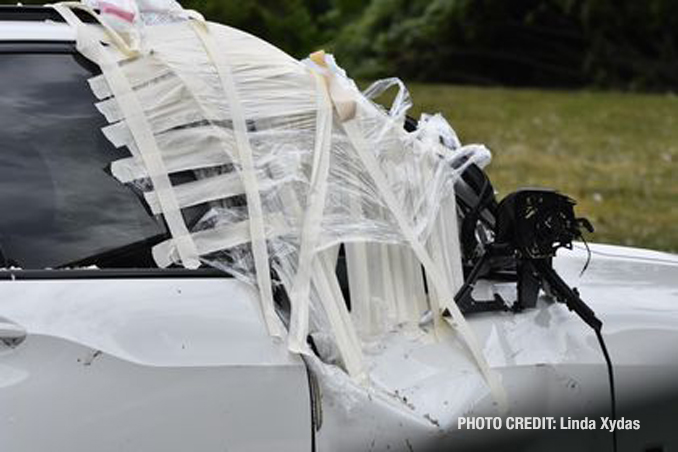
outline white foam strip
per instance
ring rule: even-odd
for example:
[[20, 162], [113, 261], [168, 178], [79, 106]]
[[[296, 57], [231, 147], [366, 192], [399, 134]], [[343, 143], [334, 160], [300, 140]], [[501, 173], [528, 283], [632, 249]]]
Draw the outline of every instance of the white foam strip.
[[149, 177], [143, 165], [133, 157], [121, 159], [111, 162], [111, 173], [118, 181], [124, 184], [137, 180]]
[[[352, 307], [355, 303], [356, 306], [362, 305], [366, 307], [370, 305], [371, 299], [370, 282], [369, 277], [368, 258], [366, 244], [361, 242], [345, 244], [346, 261], [349, 284], [349, 291]], [[369, 319], [362, 319], [358, 322], [362, 327], [367, 326]]]
[[[347, 372], [360, 382], [365, 379], [364, 363], [361, 345], [336, 276], [336, 265], [338, 246], [331, 249], [319, 252], [313, 266], [312, 282], [317, 292], [335, 337], [338, 350], [346, 367]], [[303, 210], [297, 197], [292, 189], [287, 187], [279, 192], [285, 204], [299, 219], [303, 214]], [[309, 353], [307, 348], [302, 353]]]
[[100, 100], [108, 98], [112, 96], [112, 94], [104, 76], [102, 74], [91, 78], [88, 81], [90, 87], [96, 98]]
[[420, 302], [421, 302], [415, 289], [416, 281], [415, 276], [412, 271], [412, 262], [411, 262], [413, 254], [410, 247], [406, 246], [399, 246], [400, 262], [402, 274], [402, 278], [404, 282], [404, 298], [406, 305], [406, 311], [407, 321], [414, 326], [418, 325], [420, 318], [424, 311], [420, 309]]
[[[159, 93], [167, 92], [171, 87], [175, 87], [181, 83], [176, 77], [172, 76], [172, 72], [166, 67], [162, 71], [158, 69], [144, 77], [137, 73], [135, 79], [130, 78], [130, 73], [129, 68], [138, 66], [141, 64], [136, 62], [146, 62], [150, 57], [135, 60], [136, 64], [128, 64], [121, 68], [130, 84], [140, 97], [150, 98], [156, 100]], [[100, 104], [107, 104], [111, 100], [112, 93], [105, 76], [103, 74], [90, 78], [88, 81], [93, 93], [99, 100], [108, 99], [96, 104], [99, 111], [103, 108], [112, 115], [123, 115], [117, 108], [117, 104], [100, 106]], [[109, 120], [111, 123], [120, 119]], [[152, 86], [153, 90], [149, 90]]]
[[[381, 270], [381, 274], [383, 287], [384, 299], [388, 304], [390, 311], [392, 321], [397, 321], [398, 315], [398, 309], [396, 301], [395, 289], [395, 285], [393, 278], [392, 263], [389, 256], [389, 245], [385, 244], [379, 244], [379, 261], [377, 264]], [[387, 326], [390, 328], [395, 325], [391, 324]]]
[[[344, 245], [351, 306], [350, 316], [357, 330], [363, 334], [371, 335], [376, 332], [373, 327], [372, 313], [370, 307], [373, 299], [382, 296], [377, 291], [381, 290], [380, 280], [375, 281], [372, 273], [367, 274], [368, 269], [374, 270], [381, 268], [374, 261], [375, 257], [374, 252], [382, 245], [371, 243], [357, 243], [348, 243]], [[369, 286], [370, 293], [366, 293], [368, 278], [372, 279], [371, 284]], [[363, 259], [359, 258], [362, 253], [364, 255]]]
[[264, 225], [263, 211], [254, 167], [253, 154], [249, 140], [246, 121], [230, 67], [211, 35], [209, 24], [198, 23], [192, 22], [193, 28], [203, 44], [217, 71], [230, 107], [240, 163], [242, 167], [242, 178], [246, 192], [250, 230], [257, 282], [262, 309], [270, 335], [281, 337], [283, 333], [280, 323], [274, 309], [268, 253]]
[[95, 106], [101, 114], [103, 114], [106, 119], [109, 123], [114, 123], [120, 121], [124, 119], [122, 112], [118, 106], [117, 102], [115, 98], [111, 98], [104, 101], [96, 103]]
[[130, 147], [131, 144], [134, 143], [134, 139], [127, 125], [123, 120], [109, 125], [101, 129], [103, 134], [114, 147], [119, 148], [126, 146]]
[[[369, 306], [371, 302], [371, 283], [369, 276], [367, 244], [363, 242], [352, 242], [345, 244], [345, 252], [347, 269], [347, 273], [349, 284], [349, 292], [352, 306]], [[356, 196], [352, 196], [349, 201], [349, 208], [352, 216], [357, 219], [363, 217], [361, 196], [356, 192]], [[360, 319], [358, 323], [364, 332], [364, 327], [369, 327], [369, 319]], [[361, 307], [357, 311], [364, 311]], [[332, 96], [332, 102], [336, 101]]]
[[421, 315], [430, 308], [424, 285], [423, 273], [421, 265], [409, 247], [404, 250], [405, 254], [405, 263], [407, 280], [410, 281], [410, 295], [416, 307], [417, 317], [417, 323], [420, 319]]
[[418, 318], [412, 313], [413, 309], [414, 299], [407, 299], [407, 282], [405, 281], [403, 264], [402, 259], [401, 247], [397, 245], [389, 245], [388, 248], [390, 261], [391, 261], [392, 278], [394, 286], [394, 292], [395, 302], [397, 309], [397, 319], [398, 323], [412, 324], [417, 322]]
[[292, 314], [290, 334], [290, 350], [300, 352], [307, 351], [306, 338], [308, 334], [308, 314], [310, 299], [310, 282], [315, 285], [335, 336], [347, 373], [358, 380], [365, 379], [362, 351], [336, 277], [336, 259], [333, 252], [328, 251], [317, 256], [317, 252], [327, 191], [327, 181], [329, 173], [333, 112], [325, 80], [317, 72], [312, 71], [316, 90], [316, 131], [313, 166], [307, 206], [302, 230], [299, 263], [291, 291], [290, 299], [296, 302], [296, 309]]
[[[227, 113], [214, 108], [209, 111], [202, 111], [200, 105], [187, 87], [183, 80], [170, 73], [169, 76], [155, 79], [143, 86], [133, 89], [144, 109], [148, 123], [156, 134], [190, 124], [207, 120], [215, 122], [228, 120]], [[94, 105], [106, 118], [111, 123], [122, 120], [124, 116], [117, 103], [115, 98], [109, 98]]]
[[159, 197], [165, 220], [172, 235], [175, 239], [180, 257], [183, 265], [188, 268], [196, 268], [200, 266], [197, 250], [191, 238], [176, 200], [173, 195], [170, 182], [152, 132], [143, 112], [142, 108], [114, 58], [107, 51], [92, 32], [87, 29], [70, 9], [62, 5], [53, 6], [77, 32], [77, 49], [82, 54], [99, 65], [126, 119], [126, 123], [132, 134], [150, 175], [154, 188], [167, 196]]
[[443, 275], [415, 234], [411, 222], [401, 209], [399, 203], [390, 189], [387, 179], [381, 171], [377, 160], [364, 138], [358, 121], [352, 119], [343, 123], [344, 129], [376, 186], [385, 203], [395, 218], [401, 231], [417, 257], [431, 277], [431, 281], [440, 295], [442, 293], [445, 306], [453, 318], [446, 318], [447, 322], [461, 335], [475, 360], [502, 412], [506, 411], [508, 406], [505, 392], [500, 382], [500, 376], [489, 367], [475, 336], [454, 301], [452, 293]]
[[151, 83], [134, 91], [144, 109], [145, 114], [152, 129], [156, 134], [187, 125], [206, 120], [215, 121], [228, 119], [224, 113], [218, 115], [213, 112], [209, 115], [201, 110], [191, 93], [187, 82], [175, 76], [171, 76], [160, 80], [156, 83]]
[[[233, 173], [224, 174], [189, 182], [173, 187], [179, 206], [184, 208], [219, 199], [229, 198], [234, 196], [241, 195], [245, 193], [244, 187], [238, 173], [232, 172]], [[151, 191], [144, 193], [145, 199], [153, 214], [161, 213], [161, 207], [159, 201], [159, 197], [157, 191]]]
[[[228, 173], [217, 175], [173, 186], [179, 205], [183, 208], [194, 206], [204, 203], [228, 198], [245, 194], [245, 189], [240, 176], [237, 172]], [[293, 175], [276, 179], [269, 178], [261, 171], [257, 173], [261, 181], [260, 186], [261, 193], [264, 193], [282, 184], [295, 180]], [[144, 193], [145, 199], [154, 214], [160, 213], [160, 207], [157, 194], [153, 191]]]
[[453, 190], [446, 200], [443, 201], [440, 211], [441, 229], [444, 233], [441, 236], [443, 255], [448, 274], [452, 283], [452, 290], [456, 293], [464, 283], [462, 262], [460, 250], [461, 246], [459, 239], [459, 235], [456, 198]]
[[330, 154], [332, 127], [332, 105], [329, 99], [325, 82], [314, 70], [312, 76], [316, 89], [316, 100], [317, 108], [315, 128], [316, 132], [312, 171], [300, 240], [299, 260], [296, 273], [289, 293], [292, 306], [288, 343], [290, 350], [300, 353], [307, 349], [307, 345], [309, 310], [309, 298], [311, 278], [311, 270], [320, 232], [327, 191], [327, 179], [329, 172]]
[[363, 381], [366, 376], [364, 366], [363, 356], [359, 339], [357, 335], [339, 284], [336, 277], [336, 259], [332, 258], [330, 250], [325, 250], [319, 254], [320, 267], [314, 265], [313, 274], [313, 283], [318, 290], [333, 331], [348, 374], [358, 381]]
[[163, 78], [172, 73], [165, 63], [157, 58], [152, 56], [144, 56], [144, 58], [139, 58], [131, 60], [125, 64], [121, 68], [124, 72], [126, 77], [134, 89], [149, 83], [158, 79]]
[[[452, 290], [455, 294], [463, 283], [463, 270], [461, 260], [456, 203], [454, 193], [442, 201], [437, 218], [434, 222], [427, 246], [431, 253], [433, 260], [443, 269], [445, 276], [450, 282]], [[429, 280], [431, 308], [435, 312], [439, 312], [441, 301], [441, 296]], [[436, 315], [434, 322], [436, 330], [441, 327], [440, 320]]]
[[[437, 333], [442, 326], [440, 317], [438, 313], [442, 312], [442, 294], [439, 294], [437, 289], [432, 280], [430, 275], [426, 272], [425, 276], [428, 284], [429, 292], [429, 298], [432, 312], [436, 315], [433, 316], [434, 327]], [[433, 228], [428, 240], [427, 247], [429, 250], [434, 261], [440, 264], [443, 260], [442, 253], [443, 246], [441, 241], [441, 237], [444, 233], [441, 229], [440, 221], [435, 221]]]
[[[236, 164], [235, 148], [230, 131], [223, 129], [216, 130], [216, 126], [209, 126], [190, 128], [167, 132], [156, 136], [159, 145], [163, 150], [163, 157], [168, 173], [199, 169], [229, 164]], [[122, 183], [127, 183], [137, 179], [148, 177], [147, 171], [140, 159], [128, 158], [118, 160], [112, 163], [112, 171], [115, 177]], [[123, 122], [102, 129], [109, 140], [114, 140], [113, 145], [127, 145], [135, 156], [135, 144], [126, 142], [132, 138]], [[224, 149], [230, 149], [227, 153]]]
[[[206, 255], [245, 244], [250, 242], [249, 221], [246, 220], [241, 222], [206, 230], [195, 232], [192, 237], [200, 255]], [[152, 252], [154, 259], [160, 268], [165, 268], [180, 261], [176, 239], [169, 239], [153, 247]], [[282, 215], [272, 215], [267, 218], [267, 226], [265, 233], [267, 238], [272, 238], [287, 234], [289, 230]]]
[[405, 299], [407, 300], [408, 316], [412, 325], [418, 325], [419, 321], [427, 306], [422, 309], [422, 299], [416, 289], [417, 276], [413, 271], [413, 254], [409, 247], [402, 247], [401, 252], [401, 262], [403, 274], [403, 278], [406, 283], [406, 294]]

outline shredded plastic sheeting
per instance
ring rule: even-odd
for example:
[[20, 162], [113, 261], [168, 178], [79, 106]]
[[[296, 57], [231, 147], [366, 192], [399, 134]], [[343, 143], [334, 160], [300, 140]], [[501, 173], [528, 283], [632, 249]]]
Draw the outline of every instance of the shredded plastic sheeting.
[[[486, 364], [475, 337], [451, 298], [463, 280], [458, 239], [454, 184], [469, 164], [487, 165], [491, 153], [481, 145], [462, 146], [450, 126], [441, 115], [423, 116], [415, 132], [406, 132], [403, 126], [411, 101], [405, 86], [396, 78], [379, 81], [362, 93], [328, 54], [316, 53], [302, 63], [258, 38], [229, 27], [206, 22], [171, 3], [165, 8], [128, 8], [129, 15], [107, 9], [117, 19], [107, 25], [106, 9], [102, 9], [104, 28], [82, 24], [70, 11], [72, 3], [56, 7], [78, 31], [78, 50], [100, 66], [103, 74], [90, 80], [100, 110], [110, 123], [102, 132], [117, 147], [128, 147], [131, 157], [111, 163], [114, 177], [142, 191], [151, 212], [164, 216], [173, 237], [152, 249], [158, 266], [182, 265], [191, 268], [204, 264], [227, 271], [258, 289], [264, 320], [273, 336], [286, 336], [291, 351], [308, 354], [307, 336], [330, 337], [340, 366], [358, 381], [365, 380], [363, 342], [403, 326], [415, 329], [424, 314], [431, 316], [437, 330], [449, 323], [460, 334], [496, 396], [501, 399], [499, 381]], [[335, 273], [340, 244], [345, 246], [352, 310], [348, 310]], [[274, 310], [272, 283], [283, 285], [292, 305], [286, 330]], [[371, 100], [393, 86], [399, 88], [394, 103], [388, 111]], [[188, 221], [187, 209], [200, 211], [197, 221]], [[442, 321], [441, 313], [447, 308], [453, 317]]]

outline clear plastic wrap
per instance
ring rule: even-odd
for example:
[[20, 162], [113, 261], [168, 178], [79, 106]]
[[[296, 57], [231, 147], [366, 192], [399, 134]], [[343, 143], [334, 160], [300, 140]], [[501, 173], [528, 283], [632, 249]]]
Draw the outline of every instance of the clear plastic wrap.
[[[425, 312], [439, 320], [444, 309], [452, 309], [454, 320], [472, 350], [476, 349], [450, 295], [462, 280], [453, 185], [469, 164], [485, 165], [491, 156], [484, 146], [462, 146], [453, 130], [441, 115], [423, 116], [415, 132], [407, 132], [403, 126], [411, 101], [404, 84], [396, 78], [376, 82], [362, 94], [329, 55], [317, 54], [301, 63], [264, 41], [229, 27], [193, 20], [160, 20], [182, 16], [171, 4], [167, 10], [152, 10], [156, 17], [143, 27], [141, 51], [131, 58], [120, 55], [114, 47], [86, 42], [86, 55], [101, 65], [104, 74], [91, 80], [92, 90], [101, 101], [97, 106], [111, 124], [103, 132], [115, 146], [129, 148], [131, 157], [111, 163], [114, 176], [142, 191], [151, 211], [165, 217], [173, 236], [152, 251], [158, 266], [182, 265], [195, 268], [197, 261], [224, 270], [258, 288], [269, 331], [281, 336], [270, 286], [280, 283], [290, 298], [291, 312], [285, 312], [290, 350], [308, 354], [307, 335], [333, 339], [340, 363], [348, 373], [359, 379], [364, 375], [362, 342], [402, 324], [416, 326]], [[348, 311], [335, 271], [340, 244], [346, 249], [352, 310]], [[393, 104], [388, 110], [371, 100], [393, 86], [399, 87]], [[104, 40], [108, 38], [80, 36], [79, 40]]]

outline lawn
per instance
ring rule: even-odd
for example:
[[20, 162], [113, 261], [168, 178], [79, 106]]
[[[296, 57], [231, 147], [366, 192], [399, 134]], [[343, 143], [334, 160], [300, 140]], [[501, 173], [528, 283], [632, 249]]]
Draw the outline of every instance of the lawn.
[[484, 88], [435, 85], [411, 84], [410, 89], [415, 105], [414, 113], [417, 118], [420, 112], [441, 112], [446, 116], [464, 143], [485, 143], [494, 155], [488, 171], [500, 198], [519, 187], [536, 186], [553, 187], [578, 199], [578, 214], [590, 218], [597, 231], [588, 237], [590, 241], [618, 244], [678, 252], [678, 97], [671, 95], [646, 95], [600, 92]]

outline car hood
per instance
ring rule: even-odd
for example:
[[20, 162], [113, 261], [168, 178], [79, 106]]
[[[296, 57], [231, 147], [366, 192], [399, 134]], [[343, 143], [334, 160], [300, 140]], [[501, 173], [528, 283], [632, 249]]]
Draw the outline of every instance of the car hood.
[[[458, 337], [453, 333], [440, 334], [435, 341], [414, 331], [400, 331], [382, 338], [373, 354], [366, 350], [373, 390], [355, 384], [338, 371], [330, 375], [327, 366], [310, 366], [320, 382], [325, 423], [317, 436], [320, 445], [343, 444], [342, 450], [366, 450], [370, 444], [377, 450], [420, 450], [417, 446], [435, 444], [437, 448], [450, 448], [479, 443], [474, 432], [457, 430], [457, 417], [473, 415], [496, 416], [497, 410], [486, 383]], [[658, 396], [662, 397], [674, 390], [678, 363], [678, 257], [670, 254], [604, 245], [591, 245], [591, 260], [585, 272], [580, 274], [587, 260], [585, 245], [576, 244], [573, 250], [560, 250], [554, 262], [555, 268], [568, 283], [578, 288], [582, 297], [604, 323], [603, 333], [614, 364], [618, 407], [622, 410], [634, 403]], [[535, 308], [516, 313], [492, 312], [466, 316], [489, 364], [499, 373], [508, 398], [510, 416], [567, 415], [589, 415], [597, 411], [607, 414], [610, 402], [606, 367], [594, 332], [563, 304], [542, 295]], [[485, 441], [490, 441], [487, 430], [475, 432]]]
[[596, 312], [604, 323], [604, 329], [607, 334], [613, 334], [617, 330], [626, 326], [641, 328], [648, 322], [647, 326], [655, 328], [664, 325], [672, 330], [678, 328], [678, 255], [641, 249], [598, 244], [590, 245], [591, 257], [588, 267], [582, 272], [587, 260], [587, 251], [583, 245], [577, 243], [573, 250], [561, 252], [554, 262], [554, 267], [568, 284], [579, 289], [582, 297]]

